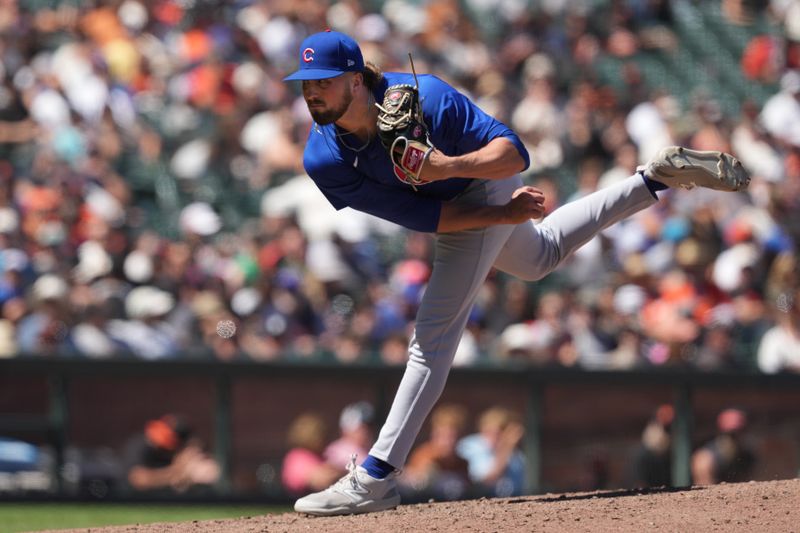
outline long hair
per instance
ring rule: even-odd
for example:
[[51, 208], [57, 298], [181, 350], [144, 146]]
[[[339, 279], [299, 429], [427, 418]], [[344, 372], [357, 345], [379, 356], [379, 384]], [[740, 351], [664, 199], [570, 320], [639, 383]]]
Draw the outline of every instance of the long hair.
[[362, 72], [365, 86], [373, 92], [383, 80], [383, 74], [380, 67], [370, 62], [366, 62], [364, 70]]

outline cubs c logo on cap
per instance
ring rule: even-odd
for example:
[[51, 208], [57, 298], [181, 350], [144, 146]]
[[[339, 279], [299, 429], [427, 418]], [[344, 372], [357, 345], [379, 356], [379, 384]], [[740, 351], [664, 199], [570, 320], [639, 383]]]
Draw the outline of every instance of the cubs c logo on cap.
[[299, 80], [314, 80], [327, 79], [339, 76], [345, 72], [356, 72], [364, 70], [364, 61], [358, 44], [350, 37], [344, 34], [330, 31], [332, 32], [319, 32], [306, 37], [297, 49], [299, 60], [299, 69], [283, 79], [286, 81]]

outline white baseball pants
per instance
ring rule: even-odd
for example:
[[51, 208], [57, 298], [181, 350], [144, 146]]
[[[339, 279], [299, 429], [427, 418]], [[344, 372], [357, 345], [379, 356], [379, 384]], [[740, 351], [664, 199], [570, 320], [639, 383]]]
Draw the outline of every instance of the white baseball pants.
[[[528, 282], [540, 279], [556, 268], [563, 260], [605, 228], [657, 202], [640, 175], [634, 175], [619, 183], [562, 206], [536, 225], [531, 221], [518, 225], [502, 225], [437, 235], [432, 273], [417, 314], [414, 334], [409, 344], [409, 360], [389, 413], [370, 454], [398, 468], [402, 467], [426, 418], [442, 392], [459, 342], [478, 291], [493, 266]], [[455, 201], [470, 205], [503, 205], [509, 201], [513, 192], [523, 184], [518, 176], [503, 180], [476, 180]]]

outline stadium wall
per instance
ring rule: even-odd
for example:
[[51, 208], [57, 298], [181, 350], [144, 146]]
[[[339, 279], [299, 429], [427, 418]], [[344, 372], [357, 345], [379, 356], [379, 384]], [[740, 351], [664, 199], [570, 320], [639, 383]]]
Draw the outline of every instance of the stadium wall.
[[[184, 414], [192, 423], [197, 434], [222, 462], [225, 475], [218, 491], [222, 495], [281, 499], [279, 467], [286, 449], [285, 436], [292, 419], [304, 412], [317, 412], [328, 422], [333, 440], [339, 412], [347, 403], [367, 399], [385, 413], [403, 369], [387, 367], [192, 363], [144, 363], [136, 361], [55, 361], [19, 359], [0, 361], [0, 435], [15, 437], [53, 448], [59, 464], [68, 448], [122, 450], [128, 438], [140, 431], [145, 421], [169, 412]], [[800, 472], [800, 375], [708, 374], [678, 370], [643, 372], [589, 372], [560, 369], [528, 369], [466, 368], [454, 370], [441, 401], [462, 403], [476, 419], [482, 410], [496, 404], [512, 408], [525, 417], [528, 437], [525, 442], [532, 492], [554, 492], [631, 487], [630, 462], [645, 424], [660, 403], [676, 404], [673, 485], [688, 484], [688, 453], [713, 435], [715, 417], [721, 409], [734, 405], [747, 411], [751, 421], [748, 437], [759, 457], [753, 480], [792, 478]]]

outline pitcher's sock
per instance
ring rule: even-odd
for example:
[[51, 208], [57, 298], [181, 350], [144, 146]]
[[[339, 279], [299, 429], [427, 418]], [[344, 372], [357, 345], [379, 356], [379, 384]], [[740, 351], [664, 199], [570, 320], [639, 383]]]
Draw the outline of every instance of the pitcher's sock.
[[396, 470], [394, 467], [388, 463], [369, 454], [361, 465], [371, 477], [378, 479], [383, 479]]

